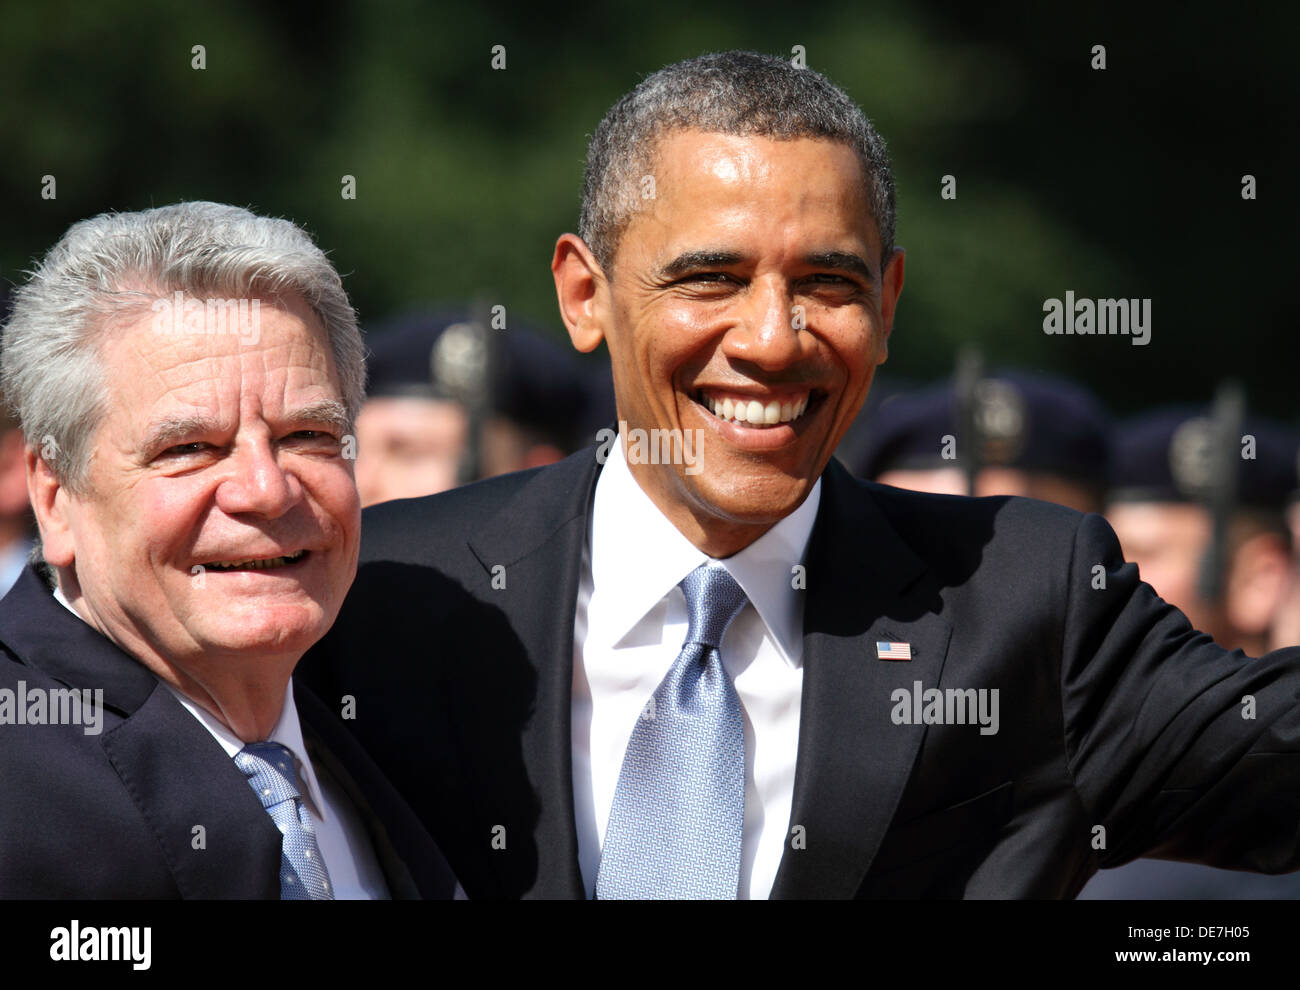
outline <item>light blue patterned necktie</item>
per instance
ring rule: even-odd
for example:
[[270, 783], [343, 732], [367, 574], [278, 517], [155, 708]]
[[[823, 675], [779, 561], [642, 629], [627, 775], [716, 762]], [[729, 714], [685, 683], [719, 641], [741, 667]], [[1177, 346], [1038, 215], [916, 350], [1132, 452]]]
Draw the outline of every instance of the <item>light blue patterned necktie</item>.
[[742, 709], [736, 691], [722, 664], [718, 648], [728, 627], [748, 602], [744, 591], [722, 566], [711, 562], [694, 570], [681, 582], [691, 618], [685, 643], [632, 732], [617, 784], [597, 877], [596, 896], [600, 899], [635, 898], [735, 899], [738, 893], [745, 795], [745, 763]]
[[234, 756], [235, 763], [247, 777], [250, 785], [283, 835], [280, 877], [282, 900], [333, 900], [333, 893], [328, 872], [317, 845], [314, 826], [301, 798], [293, 755], [288, 748], [274, 742], [260, 742], [248, 745]]

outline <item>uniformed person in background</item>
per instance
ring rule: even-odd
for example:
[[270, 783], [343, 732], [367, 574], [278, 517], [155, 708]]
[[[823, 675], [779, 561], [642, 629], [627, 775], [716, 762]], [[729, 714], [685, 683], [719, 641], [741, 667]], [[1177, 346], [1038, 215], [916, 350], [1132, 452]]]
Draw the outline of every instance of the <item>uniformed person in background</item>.
[[1294, 457], [1297, 486], [1290, 496], [1286, 514], [1292, 549], [1291, 569], [1287, 592], [1274, 623], [1270, 638], [1270, 644], [1300, 642], [1300, 431], [1292, 430], [1291, 443], [1295, 453]]
[[593, 371], [539, 331], [511, 320], [508, 329], [492, 329], [490, 315], [483, 307], [467, 306], [416, 311], [378, 325], [367, 334], [369, 379], [367, 399], [357, 420], [357, 482], [363, 506], [390, 500], [433, 494], [472, 480], [546, 464], [562, 459], [613, 421], [613, 396], [607, 366]]
[[482, 421], [479, 478], [547, 465], [559, 461], [595, 438], [596, 431], [615, 422], [612, 380], [607, 363], [592, 367], [541, 333], [525, 327], [496, 332], [490, 372], [489, 405]]
[[1210, 634], [1222, 645], [1255, 656], [1268, 651], [1272, 629], [1288, 587], [1291, 570], [1291, 538], [1285, 515], [1286, 501], [1296, 485], [1294, 450], [1287, 432], [1278, 425], [1252, 417], [1225, 430], [1216, 424], [1212, 408], [1181, 408], [1151, 412], [1119, 424], [1113, 436], [1113, 484], [1105, 513], [1119, 539], [1126, 558], [1138, 564], [1141, 576], [1165, 599], [1184, 611], [1195, 628]]
[[865, 446], [858, 458], [857, 471], [862, 477], [898, 487], [938, 493], [988, 495], [1025, 495], [1092, 512], [1101, 507], [1108, 469], [1108, 419], [1100, 403], [1086, 390], [1064, 379], [1015, 371], [1005, 371], [976, 379], [968, 390], [949, 383], [896, 394], [882, 403], [867, 423]]
[[[1112, 439], [1112, 485], [1106, 515], [1120, 539], [1125, 558], [1138, 564], [1140, 576], [1187, 615], [1192, 624], [1225, 645], [1255, 656], [1282, 642], [1296, 642], [1300, 595], [1284, 511], [1288, 497], [1298, 485], [1295, 436], [1276, 424], [1244, 416], [1241, 399], [1228, 391], [1211, 407], [1169, 409], [1150, 412], [1118, 424]], [[1079, 895], [1084, 899], [1300, 899], [1300, 874], [1269, 875], [1223, 870], [1182, 862], [1140, 859], [1121, 867], [1099, 872]]]
[[469, 417], [463, 405], [433, 376], [434, 348], [445, 330], [463, 319], [461, 312], [412, 313], [372, 329], [366, 336], [368, 381], [367, 398], [356, 421], [357, 450], [356, 479], [363, 507], [397, 498], [414, 497], [446, 490], [458, 484], [469, 435]]

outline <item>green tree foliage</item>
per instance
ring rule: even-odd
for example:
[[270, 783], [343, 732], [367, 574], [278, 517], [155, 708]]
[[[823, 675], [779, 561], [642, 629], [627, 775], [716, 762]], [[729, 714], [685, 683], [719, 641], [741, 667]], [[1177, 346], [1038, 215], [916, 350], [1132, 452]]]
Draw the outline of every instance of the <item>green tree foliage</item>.
[[[1224, 374], [1247, 381], [1253, 407], [1294, 418], [1294, 341], [1290, 171], [1295, 149], [1294, 15], [1240, 18], [1218, 5], [1081, 14], [1046, 5], [981, 5], [955, 20], [939, 4], [871, 9], [857, 3], [665, 3], [586, 10], [522, 5], [518, 11], [409, 2], [239, 3], [220, 8], [145, 0], [106, 0], [96, 3], [7, 5], [1, 38], [0, 275], [11, 281], [75, 219], [196, 197], [228, 201], [297, 220], [314, 232], [341, 269], [365, 324], [419, 301], [481, 297], [558, 327], [548, 265], [555, 234], [575, 227], [585, 140], [610, 102], [657, 66], [704, 51], [743, 47], [787, 55], [801, 44], [809, 64], [841, 83], [875, 119], [894, 154], [900, 197], [899, 241], [908, 251], [907, 280], [888, 370], [917, 379], [947, 374], [960, 345], [976, 343], [991, 362], [1010, 361], [1075, 374], [1122, 412], [1155, 400], [1207, 397]], [[1153, 298], [1153, 343], [1137, 349], [1123, 339], [1051, 338], [1041, 332], [1043, 300], [1070, 289], [1082, 295]], [[1244, 173], [1257, 176], [1258, 200], [1240, 199]], [[1107, 69], [1089, 67], [1093, 44], [1107, 47]], [[41, 176], [57, 179], [57, 200], [41, 199]], [[340, 197], [343, 175], [356, 176], [356, 200]], [[957, 198], [939, 196], [944, 174], [957, 178]], [[491, 68], [495, 45], [505, 46], [506, 69]], [[193, 69], [193, 46], [203, 45], [207, 67]]]

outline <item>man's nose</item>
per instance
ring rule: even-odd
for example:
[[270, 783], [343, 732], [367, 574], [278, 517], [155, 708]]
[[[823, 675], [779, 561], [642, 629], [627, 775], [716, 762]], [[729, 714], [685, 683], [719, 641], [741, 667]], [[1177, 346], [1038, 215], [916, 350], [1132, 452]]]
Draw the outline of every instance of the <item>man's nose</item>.
[[298, 478], [282, 466], [270, 441], [263, 437], [240, 444], [228, 458], [228, 473], [217, 488], [217, 505], [226, 514], [250, 513], [272, 518], [282, 515], [298, 502], [302, 494], [301, 484]]
[[804, 314], [794, 306], [792, 295], [784, 279], [774, 278], [754, 281], [743, 303], [738, 326], [729, 333], [725, 343], [725, 350], [728, 356], [749, 362], [769, 371], [779, 370], [797, 362], [801, 355], [800, 332], [804, 325]]

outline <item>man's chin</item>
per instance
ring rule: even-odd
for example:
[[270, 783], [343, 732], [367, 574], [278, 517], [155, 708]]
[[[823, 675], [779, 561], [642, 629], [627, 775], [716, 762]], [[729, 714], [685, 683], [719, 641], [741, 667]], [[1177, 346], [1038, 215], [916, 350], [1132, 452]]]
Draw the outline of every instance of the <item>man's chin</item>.
[[718, 523], [736, 526], [770, 526], [776, 524], [798, 508], [807, 497], [815, 480], [807, 481], [776, 472], [746, 473], [734, 484], [718, 485], [697, 478], [687, 479], [691, 502], [700, 510], [697, 514], [715, 519]]
[[204, 617], [197, 639], [212, 653], [239, 654], [253, 660], [262, 655], [269, 657], [303, 653], [322, 638], [332, 623], [334, 615], [326, 616], [316, 602], [310, 602], [305, 605], [266, 607], [259, 609], [234, 609]]
[[722, 555], [744, 546], [797, 509], [810, 493], [819, 473], [806, 454], [788, 451], [786, 458], [771, 452], [756, 454], [707, 443], [696, 449], [698, 459], [692, 464], [643, 464], [631, 467], [634, 477], [659, 508], [681, 531], [694, 540], [702, 539], [715, 548], [732, 547]]

